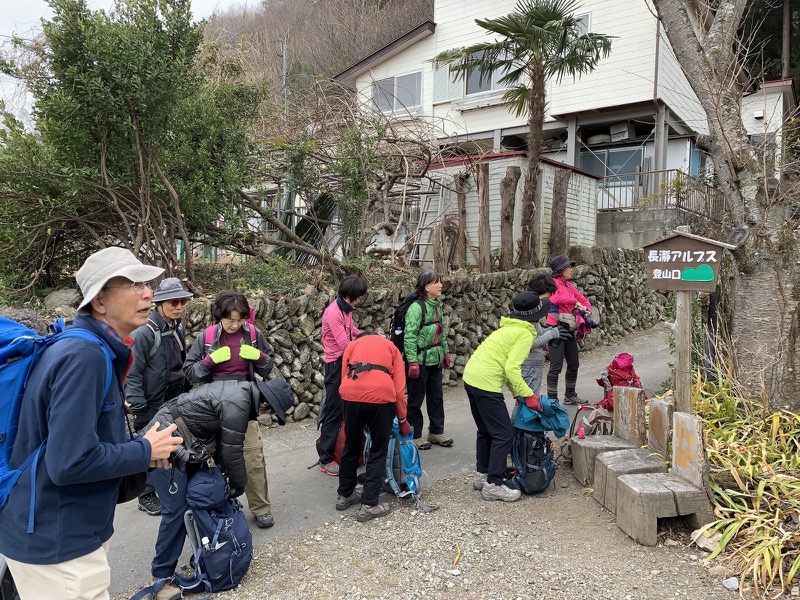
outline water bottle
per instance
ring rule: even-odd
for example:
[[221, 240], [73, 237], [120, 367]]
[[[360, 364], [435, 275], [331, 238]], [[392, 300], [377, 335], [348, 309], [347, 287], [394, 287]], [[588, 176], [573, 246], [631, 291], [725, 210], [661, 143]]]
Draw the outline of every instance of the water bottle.
[[211, 551], [210, 542], [209, 538], [204, 536], [201, 540], [202, 547], [205, 553], [206, 551], [207, 553]]

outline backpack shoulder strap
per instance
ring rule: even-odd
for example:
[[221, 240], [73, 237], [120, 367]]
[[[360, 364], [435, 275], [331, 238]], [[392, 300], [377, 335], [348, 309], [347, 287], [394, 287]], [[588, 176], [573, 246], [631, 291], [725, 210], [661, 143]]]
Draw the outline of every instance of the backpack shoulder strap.
[[217, 331], [220, 326], [219, 324], [213, 325], [207, 327], [204, 332], [204, 342], [206, 347], [209, 348], [212, 346], [217, 336]]
[[104, 397], [108, 392], [111, 385], [113, 374], [113, 369], [112, 364], [114, 357], [113, 352], [105, 341], [95, 334], [85, 329], [79, 328], [72, 328], [59, 333], [52, 338], [52, 343], [66, 338], [81, 339], [99, 344], [104, 353], [106, 361], [106, 379], [104, 389]]
[[160, 329], [156, 323], [152, 319], [148, 319], [147, 326], [152, 332], [154, 336], [154, 340], [150, 350], [149, 357], [151, 358], [155, 355], [159, 348], [161, 343], [161, 333]]

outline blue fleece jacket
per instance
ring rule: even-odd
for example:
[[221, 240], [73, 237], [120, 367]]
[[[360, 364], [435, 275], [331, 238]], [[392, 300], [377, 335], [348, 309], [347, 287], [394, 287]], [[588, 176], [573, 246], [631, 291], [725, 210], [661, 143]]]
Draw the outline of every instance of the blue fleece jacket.
[[33, 564], [55, 564], [92, 553], [113, 535], [113, 519], [121, 477], [146, 470], [149, 464], [150, 446], [142, 437], [130, 443], [124, 420], [122, 383], [131, 351], [123, 341], [103, 330], [98, 322], [88, 315], [79, 315], [72, 326], [88, 329], [105, 340], [114, 354], [112, 383], [105, 398], [102, 393], [106, 379], [106, 361], [102, 348], [96, 343], [80, 339], [67, 339], [54, 344], [46, 350], [31, 374], [22, 404], [18, 431], [10, 461], [12, 468], [16, 468], [48, 437], [44, 457], [39, 459], [35, 483], [34, 532], [27, 533], [31, 487], [31, 469], [25, 472], [11, 493], [8, 504], [0, 513], [0, 553], [18, 561]]

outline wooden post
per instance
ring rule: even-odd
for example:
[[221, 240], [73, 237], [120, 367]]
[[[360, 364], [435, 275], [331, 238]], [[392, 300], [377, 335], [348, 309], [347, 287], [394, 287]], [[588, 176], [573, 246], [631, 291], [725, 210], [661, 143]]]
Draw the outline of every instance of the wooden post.
[[[673, 378], [675, 390], [675, 411], [691, 413], [692, 370], [691, 366], [692, 340], [692, 291], [676, 291], [675, 351], [676, 355], [676, 363]], [[680, 226], [675, 229], [684, 233], [690, 233], [689, 226]]]
[[519, 180], [521, 176], [521, 167], [509, 166], [504, 177], [500, 183], [501, 212], [500, 233], [500, 245], [501, 251], [499, 267], [501, 271], [506, 271], [512, 269], [513, 257], [513, 225], [515, 209], [515, 198]]
[[492, 271], [491, 254], [491, 236], [489, 202], [489, 166], [487, 163], [477, 164], [477, 188], [479, 213], [478, 234], [478, 243], [479, 265], [481, 272], [488, 273]]
[[571, 171], [566, 169], [556, 169], [553, 183], [550, 231], [548, 244], [549, 256], [552, 257], [561, 254], [566, 255], [570, 246], [569, 233], [566, 216], [567, 198]]
[[466, 265], [467, 259], [466, 209], [466, 181], [468, 177], [468, 173], [462, 172], [455, 176], [455, 187], [457, 199], [459, 222], [459, 233], [457, 243], [457, 265], [462, 268]]

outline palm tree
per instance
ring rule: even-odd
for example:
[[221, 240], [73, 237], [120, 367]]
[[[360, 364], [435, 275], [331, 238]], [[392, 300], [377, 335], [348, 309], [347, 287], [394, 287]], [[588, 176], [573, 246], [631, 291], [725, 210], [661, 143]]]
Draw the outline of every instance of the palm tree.
[[501, 76], [498, 83], [509, 86], [503, 98], [517, 116], [527, 113], [528, 120], [527, 151], [528, 166], [523, 189], [522, 233], [517, 266], [536, 266], [539, 261], [539, 247], [540, 231], [538, 204], [540, 196], [540, 179], [538, 165], [545, 114], [546, 98], [545, 85], [548, 78], [555, 77], [558, 82], [566, 75], [577, 76], [592, 71], [600, 60], [610, 53], [612, 36], [582, 32], [580, 20], [574, 14], [579, 7], [577, 0], [519, 0], [512, 12], [496, 19], [476, 19], [476, 23], [490, 34], [498, 36], [494, 41], [477, 43], [467, 47], [442, 52], [433, 59], [434, 67], [449, 65], [450, 70], [458, 79], [466, 79], [469, 73], [477, 71], [481, 82], [489, 81], [496, 70]]

